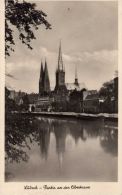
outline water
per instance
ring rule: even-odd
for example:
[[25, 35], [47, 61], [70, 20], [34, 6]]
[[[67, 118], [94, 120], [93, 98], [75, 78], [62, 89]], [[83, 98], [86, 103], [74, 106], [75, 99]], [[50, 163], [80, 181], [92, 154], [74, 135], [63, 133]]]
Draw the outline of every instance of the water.
[[51, 118], [37, 117], [39, 118], [26, 118], [20, 119], [16, 118], [12, 121], [6, 122], [6, 166], [5, 171], [6, 181], [93, 181], [97, 182], [117, 181], [117, 159], [118, 155], [117, 151], [118, 143], [117, 144], [118, 136], [117, 123], [113, 122], [93, 121], [84, 121], [67, 119]]

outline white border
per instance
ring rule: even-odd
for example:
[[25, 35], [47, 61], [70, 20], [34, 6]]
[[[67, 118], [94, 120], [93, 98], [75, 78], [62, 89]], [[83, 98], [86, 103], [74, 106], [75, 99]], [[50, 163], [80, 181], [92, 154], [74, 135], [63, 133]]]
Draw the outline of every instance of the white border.
[[[122, 95], [120, 92], [122, 92], [121, 78], [122, 72], [122, 62], [121, 58], [122, 52], [122, 0], [119, 0], [118, 6], [119, 6], [118, 12], [119, 24], [119, 31], [118, 35], [119, 51], [118, 60], [119, 66], [118, 64], [119, 69], [119, 120], [119, 141], [118, 148], [119, 146], [118, 156], [119, 154], [118, 161], [118, 182], [69, 182], [64, 183], [62, 182], [57, 182], [59, 183], [53, 182], [32, 182], [10, 182], [8, 183], [4, 182], [4, 99], [5, 73], [5, 67], [4, 46], [4, 4], [3, 0], [2, 1], [0, 5], [0, 58], [0, 194], [3, 195], [28, 195], [26, 194], [38, 195], [42, 194], [44, 195], [51, 194], [49, 195], [60, 194], [73, 194], [82, 195], [80, 194], [87, 195], [122, 195], [122, 150], [121, 152], [122, 144], [122, 127], [121, 123], [122, 109]], [[90, 186], [92, 188], [86, 190], [82, 189], [78, 190], [30, 190], [24, 190], [24, 186], [27, 185], [37, 185], [41, 188], [44, 184], [51, 185], [60, 186], [58, 185], [64, 186], [65, 184], [71, 186], [71, 184]], [[91, 1], [93, 0], [88, 0]]]

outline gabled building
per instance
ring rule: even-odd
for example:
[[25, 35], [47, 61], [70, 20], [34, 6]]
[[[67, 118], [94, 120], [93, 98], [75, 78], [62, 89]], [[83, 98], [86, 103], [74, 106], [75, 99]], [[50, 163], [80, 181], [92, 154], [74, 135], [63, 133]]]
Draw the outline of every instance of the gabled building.
[[77, 68], [75, 66], [75, 78], [74, 83], [66, 83], [66, 87], [69, 93], [72, 93], [74, 91], [79, 91], [79, 92], [84, 89], [86, 89], [86, 87], [84, 83], [79, 83], [78, 78], [77, 72]]
[[66, 85], [68, 92], [69, 98], [68, 107], [68, 111], [75, 112], [81, 112], [83, 109], [83, 92], [86, 91], [86, 88], [84, 83], [79, 83], [78, 80], [77, 69], [75, 66], [75, 78], [74, 83], [67, 83]]

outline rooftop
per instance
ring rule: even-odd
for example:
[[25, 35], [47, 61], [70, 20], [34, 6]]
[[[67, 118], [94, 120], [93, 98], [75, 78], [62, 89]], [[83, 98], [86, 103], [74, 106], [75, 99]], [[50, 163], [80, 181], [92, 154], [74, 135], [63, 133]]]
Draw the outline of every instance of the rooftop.
[[77, 85], [74, 83], [66, 83], [66, 88], [69, 90], [75, 90], [76, 89], [78, 91], [83, 90], [81, 89], [86, 88], [85, 84], [83, 83], [79, 83], [79, 85]]

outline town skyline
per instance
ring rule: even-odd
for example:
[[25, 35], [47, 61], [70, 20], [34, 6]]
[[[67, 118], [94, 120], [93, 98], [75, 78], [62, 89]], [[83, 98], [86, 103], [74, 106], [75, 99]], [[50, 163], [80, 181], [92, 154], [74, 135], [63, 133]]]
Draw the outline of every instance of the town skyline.
[[[15, 52], [10, 54], [12, 55], [6, 59], [6, 74], [8, 75], [6, 78], [6, 84], [17, 91], [21, 90], [28, 93], [35, 92], [33, 93], [38, 93], [39, 74], [40, 74], [41, 61], [47, 60], [47, 63], [49, 74], [51, 88], [55, 88], [55, 73], [58, 63], [58, 51], [60, 39], [62, 43], [62, 51], [63, 61], [65, 68], [65, 77], [66, 83], [73, 83], [75, 78], [75, 66], [77, 66], [78, 78], [79, 83], [85, 83], [87, 89], [97, 89], [99, 90], [103, 83], [110, 80], [114, 77], [114, 72], [118, 69], [117, 54], [118, 47], [117, 44], [117, 2], [48, 2], [36, 2], [38, 9], [42, 9], [48, 15], [47, 19], [52, 25], [52, 30], [46, 30], [42, 28], [36, 32], [35, 32], [37, 39], [32, 42], [33, 49], [32, 51], [28, 49], [24, 46], [17, 40], [17, 44], [15, 47]], [[17, 33], [15, 30], [15, 37], [17, 37]]]

